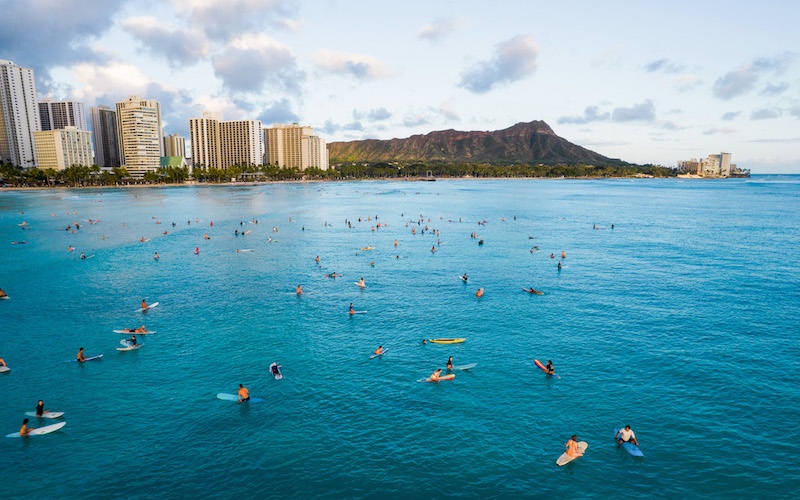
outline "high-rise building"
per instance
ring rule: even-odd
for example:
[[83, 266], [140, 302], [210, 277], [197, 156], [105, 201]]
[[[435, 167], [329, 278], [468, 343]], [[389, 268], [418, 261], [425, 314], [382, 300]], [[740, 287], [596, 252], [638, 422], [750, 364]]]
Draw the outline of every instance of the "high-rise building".
[[33, 133], [41, 129], [38, 110], [36, 103], [36, 92], [33, 69], [16, 66], [12, 61], [0, 60], [0, 162], [7, 162], [25, 168], [30, 168], [36, 166], [36, 160]]
[[173, 134], [164, 137], [164, 157], [177, 157], [186, 158], [186, 146], [185, 139], [177, 134]]
[[307, 126], [279, 124], [264, 130], [264, 135], [267, 153], [267, 163], [283, 168], [297, 168], [301, 170], [311, 167], [327, 170], [329, 168], [327, 146], [324, 140], [313, 134], [313, 128]]
[[95, 107], [90, 107], [90, 116], [94, 145], [95, 163], [103, 169], [109, 169], [120, 166], [120, 160], [117, 128], [116, 111], [107, 106], [99, 106]]
[[136, 96], [132, 96], [124, 101], [116, 103], [118, 144], [121, 163], [132, 177], [141, 178], [148, 172], [156, 172], [160, 165], [160, 159], [163, 153], [162, 129], [160, 107], [160, 103], [155, 100], [141, 99]]
[[195, 168], [225, 168], [236, 165], [262, 165], [264, 161], [264, 146], [261, 121], [255, 120], [222, 121], [220, 113], [211, 113], [205, 112], [202, 118], [189, 119], [192, 163]]
[[34, 132], [35, 149], [39, 168], [44, 169], [52, 168], [56, 170], [63, 170], [73, 165], [86, 166], [91, 166], [93, 157], [92, 150], [91, 132], [77, 129], [76, 127], [68, 126], [62, 129]]
[[84, 131], [88, 131], [84, 105], [83, 103], [74, 101], [56, 101], [49, 99], [42, 99], [38, 103], [41, 127], [42, 130], [53, 130], [62, 129], [71, 126]]

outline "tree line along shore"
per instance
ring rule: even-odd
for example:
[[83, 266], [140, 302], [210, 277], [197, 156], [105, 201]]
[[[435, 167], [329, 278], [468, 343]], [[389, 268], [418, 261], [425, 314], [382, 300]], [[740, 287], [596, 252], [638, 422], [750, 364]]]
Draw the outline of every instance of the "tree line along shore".
[[146, 173], [143, 178], [132, 178], [124, 167], [102, 169], [98, 166], [72, 166], [62, 170], [18, 167], [7, 163], [0, 165], [0, 186], [5, 187], [76, 187], [165, 184], [181, 184], [187, 181], [209, 183], [327, 180], [382, 179], [416, 180], [422, 178], [572, 178], [677, 177], [677, 169], [653, 165], [600, 166], [588, 165], [546, 165], [435, 162], [353, 162], [336, 164], [325, 170], [310, 168], [302, 170], [295, 168], [282, 168], [271, 165], [238, 165], [225, 168], [194, 168], [192, 172], [186, 167], [161, 167], [155, 171]]

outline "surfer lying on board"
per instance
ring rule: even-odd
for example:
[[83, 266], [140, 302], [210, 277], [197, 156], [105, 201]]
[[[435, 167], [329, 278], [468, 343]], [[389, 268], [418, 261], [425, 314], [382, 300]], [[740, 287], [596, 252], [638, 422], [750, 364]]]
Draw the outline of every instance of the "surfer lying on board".
[[21, 437], [22, 436], [26, 436], [35, 428], [31, 428], [27, 427], [27, 425], [29, 421], [26, 417], [23, 421], [22, 425], [19, 432]]
[[240, 402], [249, 401], [250, 397], [249, 394], [249, 390], [241, 384], [239, 384], [238, 397], [238, 402]]
[[566, 449], [566, 453], [571, 456], [582, 456], [583, 453], [578, 447], [577, 435], [573, 435], [569, 441], [565, 445]]
[[85, 362], [84, 349], [85, 348], [81, 347], [78, 352], [76, 356], [76, 361], [81, 362]]
[[624, 429], [619, 430], [616, 436], [618, 440], [617, 444], [618, 448], [623, 442], [630, 442], [638, 446], [638, 442], [637, 441], [634, 433], [629, 425], [626, 425]]
[[340, 277], [343, 275], [341, 274], [337, 274], [335, 271], [334, 273], [328, 274], [325, 275], [326, 278], [333, 278]]
[[531, 287], [528, 289], [523, 288], [523, 290], [529, 293], [539, 294], [543, 293], [539, 291], [534, 289], [535, 288]]

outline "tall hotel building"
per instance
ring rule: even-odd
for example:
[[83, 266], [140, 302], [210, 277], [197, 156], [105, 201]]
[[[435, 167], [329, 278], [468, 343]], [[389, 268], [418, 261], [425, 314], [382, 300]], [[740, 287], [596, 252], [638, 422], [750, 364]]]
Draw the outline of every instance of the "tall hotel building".
[[36, 160], [33, 133], [41, 129], [38, 110], [36, 103], [36, 92], [33, 69], [16, 66], [12, 61], [0, 60], [0, 162], [6, 162], [25, 168], [30, 168], [36, 166]]
[[95, 107], [90, 107], [90, 118], [94, 144], [95, 164], [104, 169], [109, 169], [120, 166], [120, 160], [117, 127], [116, 111], [107, 106], [99, 106]]
[[73, 165], [86, 166], [91, 166], [93, 157], [92, 153], [91, 132], [84, 130], [80, 130], [72, 126], [68, 126], [60, 129], [34, 132], [35, 146], [39, 168], [44, 169], [51, 168], [57, 170], [63, 170]]
[[159, 168], [163, 145], [160, 106], [159, 101], [142, 99], [136, 96], [132, 96], [122, 102], [116, 103], [118, 142], [121, 163], [132, 177], [141, 178], [148, 172], [155, 172]]
[[41, 129], [46, 131], [51, 130], [63, 129], [69, 126], [74, 127], [79, 130], [88, 131], [84, 105], [83, 103], [74, 101], [54, 101], [50, 99], [42, 99], [38, 103], [40, 117]]
[[267, 163], [283, 168], [296, 168], [303, 170], [310, 167], [327, 170], [329, 166], [327, 146], [324, 140], [313, 134], [313, 128], [296, 124], [289, 125], [279, 124], [264, 130], [264, 134], [267, 151]]
[[164, 156], [169, 157], [177, 157], [186, 158], [186, 148], [185, 139], [177, 134], [172, 134], [163, 138], [164, 144]]
[[202, 118], [195, 118], [189, 120], [192, 163], [195, 168], [225, 168], [236, 165], [262, 165], [264, 161], [264, 146], [261, 121], [255, 120], [221, 121], [221, 113], [204, 112]]

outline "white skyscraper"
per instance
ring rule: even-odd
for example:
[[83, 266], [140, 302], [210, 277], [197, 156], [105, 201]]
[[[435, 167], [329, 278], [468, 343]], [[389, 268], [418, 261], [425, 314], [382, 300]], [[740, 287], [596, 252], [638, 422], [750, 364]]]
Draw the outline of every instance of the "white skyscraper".
[[177, 157], [186, 158], [186, 146], [185, 139], [177, 134], [173, 134], [164, 137], [164, 156], [169, 157]]
[[69, 126], [74, 127], [79, 130], [88, 131], [84, 105], [83, 103], [74, 101], [54, 101], [50, 99], [43, 99], [38, 102], [40, 121], [42, 130], [52, 130], [63, 129]]
[[17, 66], [12, 62], [7, 60], [0, 60], [0, 162], [9, 162], [20, 167], [29, 168], [36, 166], [36, 160], [33, 133], [41, 130], [38, 109], [36, 103], [36, 91], [33, 72], [32, 68], [25, 68]]
[[160, 159], [163, 153], [162, 129], [160, 107], [160, 102], [153, 100], [141, 99], [136, 96], [132, 96], [124, 101], [116, 103], [118, 140], [121, 163], [133, 178], [142, 178], [146, 172], [156, 172], [160, 165]]
[[195, 118], [189, 120], [192, 163], [195, 168], [225, 168], [235, 165], [262, 165], [264, 161], [264, 146], [261, 121], [255, 120], [221, 121], [221, 114], [205, 112], [202, 118]]

